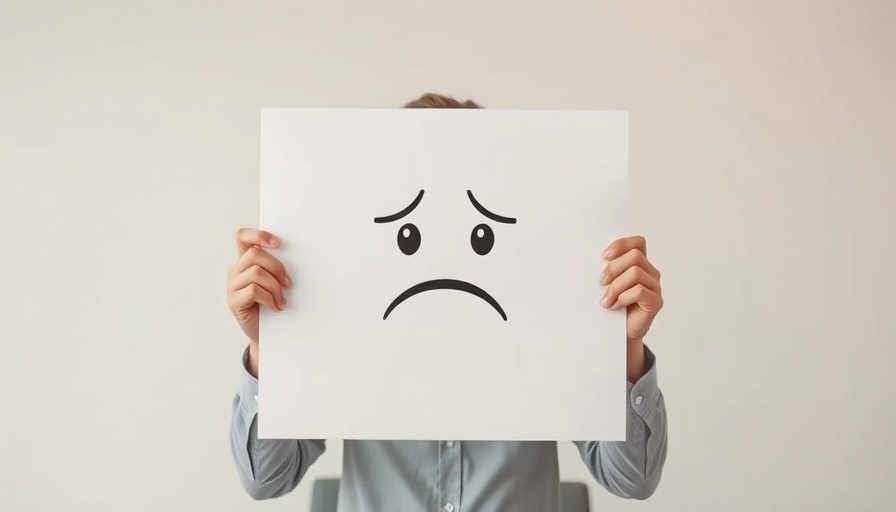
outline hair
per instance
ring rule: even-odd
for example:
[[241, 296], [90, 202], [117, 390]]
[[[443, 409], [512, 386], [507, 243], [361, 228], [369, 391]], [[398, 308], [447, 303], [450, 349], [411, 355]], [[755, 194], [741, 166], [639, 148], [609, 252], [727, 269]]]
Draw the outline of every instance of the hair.
[[472, 100], [468, 99], [462, 102], [449, 96], [433, 93], [426, 93], [418, 98], [411, 101], [404, 105], [404, 108], [443, 108], [466, 109], [474, 109], [485, 108]]

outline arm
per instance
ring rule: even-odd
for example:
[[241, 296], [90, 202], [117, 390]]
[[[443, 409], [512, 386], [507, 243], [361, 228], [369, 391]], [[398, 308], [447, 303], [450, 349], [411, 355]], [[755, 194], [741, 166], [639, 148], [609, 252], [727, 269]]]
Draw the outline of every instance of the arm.
[[645, 500], [653, 494], [659, 483], [667, 452], [667, 423], [665, 403], [657, 384], [656, 363], [654, 354], [645, 346], [644, 350], [646, 373], [633, 384], [629, 381], [627, 388], [626, 440], [613, 442], [583, 441], [575, 442], [582, 459], [596, 480], [611, 493], [619, 497]]
[[257, 404], [258, 380], [247, 371], [248, 349], [244, 355], [240, 387], [232, 402], [231, 421], [231, 451], [243, 488], [253, 499], [260, 500], [280, 497], [292, 491], [299, 483], [309, 468], [326, 449], [325, 440], [293, 440], [257, 439]]
[[250, 343], [243, 357], [240, 388], [233, 400], [231, 412], [231, 450], [241, 483], [248, 494], [258, 500], [279, 497], [291, 492], [298, 484], [309, 468], [325, 450], [325, 442], [321, 440], [284, 440], [258, 439], [257, 432], [258, 354], [259, 332], [259, 309], [262, 305], [273, 311], [282, 311], [286, 305], [283, 289], [293, 285], [285, 266], [267, 250], [280, 247], [280, 240], [270, 233], [250, 228], [241, 228], [237, 233], [238, 258], [228, 271], [227, 294], [228, 306]]
[[667, 454], [667, 420], [664, 398], [657, 385], [656, 357], [642, 342], [663, 303], [659, 271], [647, 258], [647, 242], [643, 237], [633, 236], [615, 240], [606, 250], [604, 257], [608, 262], [599, 280], [606, 290], [600, 304], [607, 309], [626, 309], [627, 398], [626, 415], [626, 440], [611, 442], [584, 441], [576, 443], [584, 462], [599, 483], [616, 496], [644, 500], [653, 494], [658, 485]]

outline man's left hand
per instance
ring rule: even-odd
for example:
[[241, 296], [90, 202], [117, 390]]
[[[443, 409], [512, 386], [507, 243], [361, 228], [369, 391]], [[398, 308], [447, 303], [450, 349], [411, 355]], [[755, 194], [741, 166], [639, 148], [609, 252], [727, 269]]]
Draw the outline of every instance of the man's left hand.
[[619, 239], [610, 244], [604, 254], [604, 259], [608, 261], [600, 279], [600, 284], [605, 287], [605, 294], [601, 302], [602, 306], [609, 309], [617, 309], [625, 307], [627, 311], [626, 330], [629, 350], [638, 350], [655, 317], [663, 306], [663, 301], [660, 283], [660, 273], [647, 258], [647, 240], [641, 236], [632, 236]]

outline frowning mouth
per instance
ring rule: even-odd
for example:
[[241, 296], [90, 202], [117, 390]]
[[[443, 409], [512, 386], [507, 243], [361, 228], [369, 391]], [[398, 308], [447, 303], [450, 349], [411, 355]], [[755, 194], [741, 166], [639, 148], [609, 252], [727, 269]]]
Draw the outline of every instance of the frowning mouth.
[[437, 279], [420, 283], [409, 288], [396, 297], [386, 309], [383, 317], [384, 321], [394, 309], [400, 304], [412, 296], [428, 291], [442, 289], [462, 291], [476, 296], [491, 305], [506, 322], [507, 317], [503, 309], [500, 305], [494, 298], [481, 288], [471, 283], [464, 281], [452, 279]]

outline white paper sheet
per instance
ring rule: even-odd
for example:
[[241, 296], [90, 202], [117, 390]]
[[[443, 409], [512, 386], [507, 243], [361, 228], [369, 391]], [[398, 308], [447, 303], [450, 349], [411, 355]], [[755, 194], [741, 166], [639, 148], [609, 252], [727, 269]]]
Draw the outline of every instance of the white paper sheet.
[[607, 244], [625, 234], [628, 121], [626, 112], [408, 109], [283, 109], [261, 110], [261, 228], [282, 237], [283, 246], [272, 252], [285, 263], [294, 280], [285, 312], [262, 311], [260, 343], [259, 437], [266, 438], [549, 440], [624, 440], [626, 387], [624, 312], [600, 308], [602, 253]]

